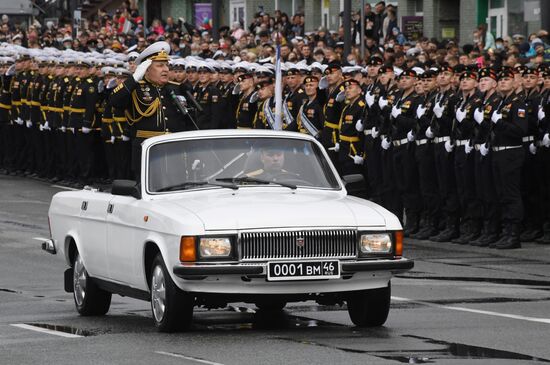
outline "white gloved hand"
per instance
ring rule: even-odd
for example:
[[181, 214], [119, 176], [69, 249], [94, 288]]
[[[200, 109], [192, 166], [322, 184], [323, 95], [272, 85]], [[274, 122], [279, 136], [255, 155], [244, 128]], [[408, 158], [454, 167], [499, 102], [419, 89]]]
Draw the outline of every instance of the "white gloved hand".
[[9, 67], [5, 73], [6, 76], [13, 76], [16, 72], [16, 66], [14, 63], [13, 65]]
[[29, 120], [26, 121], [26, 126], [27, 128], [31, 128], [33, 124], [31, 124], [33, 123]]
[[407, 139], [410, 143], [411, 142], [415, 140], [415, 137], [412, 130], [410, 130], [407, 134]]
[[458, 108], [456, 111], [455, 115], [458, 122], [461, 123], [465, 118], [467, 114], [467, 112], [461, 108]]
[[384, 109], [388, 104], [387, 98], [386, 100], [384, 97], [380, 97], [378, 103], [378, 104], [380, 108], [380, 109]]
[[432, 139], [430, 138], [434, 138], [434, 135], [431, 129], [431, 127], [428, 127], [426, 130], [425, 134], [427, 138]]
[[547, 132], [543, 137], [542, 142], [543, 146], [548, 147], [550, 147], [550, 136]]
[[81, 131], [83, 132], [81, 133], [87, 134], [91, 132], [91, 129], [86, 127], [82, 127]]
[[533, 144], [535, 143], [531, 143], [529, 146], [529, 150], [531, 154], [536, 155], [537, 151], [537, 147]]
[[374, 104], [375, 100], [375, 96], [370, 93], [372, 92], [368, 91], [365, 96], [365, 100], [369, 108]]
[[394, 105], [392, 108], [391, 115], [393, 118], [397, 118], [401, 113], [402, 112], [401, 108]]
[[434, 106], [433, 111], [436, 117], [436, 118], [440, 119], [442, 116], [444, 111], [444, 107], [439, 104], [441, 103], [437, 102]]
[[364, 126], [361, 119], [359, 119], [356, 123], [355, 127], [358, 132], [362, 132], [364, 130]]
[[122, 135], [121, 134], [122, 141], [126, 142], [130, 141], [130, 138], [128, 136]]
[[340, 147], [339, 144], [340, 143], [336, 143], [333, 147], [328, 148], [328, 150], [335, 151], [333, 152], [338, 152]]
[[489, 148], [488, 148], [486, 143], [480, 146], [480, 152], [482, 156], [487, 156], [489, 152]]
[[105, 84], [103, 80], [99, 80], [98, 84], [97, 85], [97, 89], [98, 93], [103, 93], [103, 92], [105, 89]]
[[46, 130], [51, 130], [51, 127], [49, 126], [49, 122], [47, 121], [46, 120], [43, 126], [43, 129]]
[[24, 123], [24, 121], [19, 117], [14, 121], [19, 125], [23, 125]]
[[479, 108], [476, 108], [474, 112], [474, 118], [477, 123], [480, 124], [483, 122], [484, 118], [484, 113], [483, 109]]
[[379, 136], [379, 132], [377, 128], [375, 127], [374, 126], [371, 130], [371, 134], [373, 138], [377, 138]]
[[329, 86], [329, 85], [328, 81], [327, 76], [323, 76], [320, 80], [318, 85], [319, 89], [323, 90], [328, 88]]
[[114, 78], [110, 80], [109, 81], [106, 86], [107, 89], [112, 89], [116, 87], [117, 86], [117, 82], [116, 78]]
[[149, 59], [145, 61], [138, 65], [133, 75], [134, 81], [138, 82], [142, 80], [148, 68], [152, 63], [152, 60]]
[[354, 164], [358, 165], [362, 165], [364, 161], [363, 157], [359, 156], [360, 155], [357, 155], [353, 156], [349, 156], [354, 160]]
[[114, 144], [116, 139], [115, 136], [111, 136], [110, 139], [110, 143], [113, 144]]
[[335, 99], [338, 102], [343, 102], [346, 98], [345, 93], [346, 92], [342, 91], [338, 93]]
[[453, 150], [454, 146], [450, 141], [446, 141], [444, 146], [446, 151], [449, 153], [451, 153]]
[[390, 140], [389, 142], [388, 138], [384, 138], [383, 140], [382, 138], [381, 146], [384, 150], [388, 150], [391, 145]]
[[39, 124], [39, 128], [40, 132], [43, 132], [44, 128], [43, 125]]
[[474, 148], [473, 146], [470, 146], [470, 143], [467, 143], [465, 146], [465, 152], [466, 154], [470, 154]]
[[419, 105], [416, 111], [416, 115], [418, 119], [422, 118], [422, 117], [425, 113], [427, 109], [422, 104], [420, 105]]
[[539, 121], [543, 120], [546, 116], [545, 115], [544, 108], [541, 106], [539, 106], [538, 114], [536, 115], [538, 115], [538, 119]]
[[65, 126], [61, 126], [60, 129], [64, 134], [66, 131], [66, 127]]
[[493, 112], [491, 119], [494, 124], [498, 123], [502, 118], [502, 114], [497, 111]]

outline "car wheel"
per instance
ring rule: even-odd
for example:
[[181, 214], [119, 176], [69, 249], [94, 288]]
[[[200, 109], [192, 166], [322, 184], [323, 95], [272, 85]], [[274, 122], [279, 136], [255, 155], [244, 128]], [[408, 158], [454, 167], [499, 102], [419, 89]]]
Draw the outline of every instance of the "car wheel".
[[150, 278], [151, 302], [152, 316], [156, 326], [160, 332], [173, 332], [190, 328], [192, 319], [194, 303], [194, 298], [177, 287], [169, 275], [160, 252], [155, 258], [152, 265]]
[[107, 313], [110, 307], [112, 294], [98, 287], [89, 276], [79, 253], [77, 252], [73, 261], [73, 296], [76, 308], [80, 315], [85, 316], [94, 316], [103, 315]]
[[257, 302], [255, 303], [256, 307], [262, 311], [272, 311], [270, 312], [282, 311], [285, 307], [287, 303], [286, 301], [276, 300], [272, 300], [270, 301], [265, 301]]
[[349, 293], [349, 297], [347, 303], [348, 312], [351, 320], [357, 327], [374, 327], [383, 325], [387, 319], [390, 307], [391, 285], [389, 282], [388, 286], [384, 288], [373, 289]]

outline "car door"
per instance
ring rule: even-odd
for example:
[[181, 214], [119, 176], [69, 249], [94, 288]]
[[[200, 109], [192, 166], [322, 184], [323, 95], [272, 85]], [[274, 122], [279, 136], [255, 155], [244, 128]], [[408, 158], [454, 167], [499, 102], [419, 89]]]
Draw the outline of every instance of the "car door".
[[144, 219], [143, 211], [140, 207], [140, 201], [132, 197], [124, 196], [113, 196], [109, 206], [110, 213], [107, 216], [107, 230], [108, 242], [107, 251], [109, 271], [112, 279], [122, 284], [134, 287], [138, 287], [143, 284], [142, 273], [140, 273], [143, 245], [142, 245], [145, 233], [143, 229]]
[[80, 244], [79, 249], [85, 263], [86, 269], [91, 276], [105, 279], [109, 278], [107, 262], [107, 253], [106, 249], [107, 245], [107, 232], [106, 221], [107, 211], [109, 203], [112, 198], [111, 194], [100, 192], [83, 190], [80, 205], [80, 215], [78, 231]]

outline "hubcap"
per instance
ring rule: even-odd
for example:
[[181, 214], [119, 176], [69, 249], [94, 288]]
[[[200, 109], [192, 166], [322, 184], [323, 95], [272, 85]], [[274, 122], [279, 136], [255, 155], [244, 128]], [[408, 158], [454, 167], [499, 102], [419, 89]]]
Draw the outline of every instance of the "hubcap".
[[85, 300], [86, 294], [86, 270], [79, 254], [75, 261], [73, 275], [73, 279], [74, 295], [77, 305], [81, 306]]
[[160, 266], [156, 266], [153, 271], [152, 277], [151, 294], [151, 300], [153, 312], [154, 317], [157, 322], [161, 322], [164, 316], [165, 310], [166, 293], [165, 286], [165, 280], [163, 271]]

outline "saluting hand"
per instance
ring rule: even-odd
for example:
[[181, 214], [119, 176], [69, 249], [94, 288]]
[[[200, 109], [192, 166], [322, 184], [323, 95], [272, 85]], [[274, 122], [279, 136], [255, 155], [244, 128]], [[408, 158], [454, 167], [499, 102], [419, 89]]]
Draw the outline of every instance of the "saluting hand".
[[149, 59], [145, 61], [138, 65], [133, 75], [134, 81], [138, 82], [142, 80], [148, 68], [152, 63], [152, 60]]

